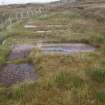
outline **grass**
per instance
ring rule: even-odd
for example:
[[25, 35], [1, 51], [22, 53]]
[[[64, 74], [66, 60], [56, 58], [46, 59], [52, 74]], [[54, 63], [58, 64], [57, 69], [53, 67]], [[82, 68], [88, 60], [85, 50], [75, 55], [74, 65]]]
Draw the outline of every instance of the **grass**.
[[[25, 62], [32, 63], [39, 77], [38, 80], [33, 83], [27, 84], [24, 83], [20, 85], [17, 85], [6, 88], [7, 87], [0, 86], [0, 105], [78, 105], [105, 105], [105, 93], [104, 91], [105, 83], [105, 35], [104, 24], [101, 23], [97, 21], [95, 21], [90, 18], [86, 18], [80, 15], [81, 14], [77, 11], [73, 11], [63, 10], [62, 11], [58, 11], [50, 13], [48, 13], [45, 18], [43, 15], [24, 20], [24, 21], [14, 23], [12, 26], [8, 27], [7, 33], [10, 35], [6, 38], [4, 46], [0, 46], [0, 64], [11, 63], [19, 64]], [[39, 40], [43, 41], [54, 42], [58, 43], [59, 42], [66, 43], [71, 42], [76, 43], [74, 42], [81, 43], [87, 43], [96, 46], [98, 46], [96, 51], [91, 53], [81, 53], [69, 55], [43, 55], [40, 51], [35, 49], [27, 56], [27, 60], [26, 61], [22, 60], [10, 61], [7, 62], [7, 57], [9, 49], [8, 45], [9, 46], [13, 44], [20, 44], [25, 43], [36, 44]], [[46, 29], [46, 25], [58, 24], [65, 25], [65, 24], [69, 27], [64, 27], [60, 30], [64, 29], [64, 32], [54, 31], [51, 33], [40, 33], [40, 34], [35, 32], [36, 29], [25, 29], [23, 24], [27, 24], [28, 21], [33, 21], [33, 24], [40, 26], [45, 29]], [[52, 29], [56, 29], [52, 27], [48, 29], [54, 30]], [[37, 29], [38, 31], [40, 28]]]
[[58, 85], [56, 86], [60, 88], [64, 87], [62, 88], [66, 89], [69, 88], [67, 89], [72, 88], [74, 87], [77, 88], [82, 86], [83, 81], [79, 76], [74, 73], [70, 73], [72, 74], [68, 73], [60, 72], [59, 74], [55, 76], [54, 83], [56, 83], [52, 85]]
[[9, 35], [5, 32], [0, 32], [0, 44], [2, 44], [2, 43]]
[[[67, 104], [68, 105], [71, 103], [71, 105], [76, 105], [78, 101], [78, 105], [83, 105], [81, 104], [85, 103], [89, 105], [92, 103], [92, 105], [100, 105], [101, 102], [102, 104], [103, 105], [104, 105], [104, 101], [99, 101], [99, 104], [97, 101], [101, 99], [96, 97], [100, 97], [102, 96], [97, 96], [98, 93], [94, 93], [97, 91], [93, 88], [100, 89], [104, 88], [102, 87], [96, 87], [96, 85], [92, 85], [93, 82], [86, 80], [85, 73], [85, 69], [90, 68], [98, 62], [94, 62], [97, 55], [98, 58], [99, 57], [101, 56], [97, 54], [86, 54], [78, 55], [78, 53], [75, 57], [74, 55], [70, 56], [63, 56], [57, 55], [59, 56], [53, 56], [55, 55], [49, 56], [41, 55], [41, 57], [39, 57], [40, 53], [39, 54], [37, 53], [38, 56], [35, 55], [37, 54], [33, 52], [30, 56], [31, 56], [31, 60], [33, 60], [32, 64], [33, 63], [37, 69], [37, 73], [38, 73], [40, 77], [36, 82], [37, 83], [28, 84], [24, 84], [16, 87], [16, 86], [11, 87], [6, 90], [3, 91], [2, 89], [6, 89], [3, 87], [1, 89], [1, 95], [0, 93], [1, 99], [1, 103], [6, 105], [11, 105], [12, 102], [15, 105], [19, 104], [22, 105], [39, 105], [37, 104], [46, 105], [58, 105], [62, 104], [63, 105]], [[76, 63], [76, 67], [75, 65]], [[4, 100], [5, 98], [5, 102]]]
[[9, 48], [5, 46], [0, 46], [0, 66], [6, 63], [7, 57], [9, 52]]
[[[90, 19], [85, 18], [79, 14], [80, 13], [74, 11], [70, 11], [66, 10], [66, 11], [59, 12], [55, 12], [49, 13], [46, 17], [35, 17], [31, 19], [28, 19], [24, 21], [14, 23], [9, 30], [11, 33], [11, 37], [7, 38], [6, 44], [19, 43], [33, 43], [38, 41], [40, 40], [44, 41], [43, 40], [50, 42], [79, 42], [88, 43], [92, 45], [97, 45], [103, 47], [103, 43], [105, 42], [104, 27], [103, 29], [104, 25], [96, 21], [94, 21], [89, 18]], [[32, 21], [34, 25], [40, 26], [38, 28], [34, 29], [25, 29], [24, 26], [25, 25], [27, 24], [27, 21]], [[59, 29], [56, 30], [58, 31], [54, 31], [55, 29], [54, 27], [46, 28], [47, 25], [53, 25], [51, 24], [55, 25], [53, 24], [66, 25], [68, 26], [64, 26]], [[43, 30], [41, 29], [48, 30], [52, 30], [52, 32], [50, 33], [36, 33], [36, 30]], [[61, 32], [59, 30], [65, 30]]]
[[89, 69], [88, 74], [91, 79], [91, 80], [95, 81], [99, 83], [104, 83], [105, 81], [105, 69], [103, 68], [96, 68], [92, 70], [90, 70]]
[[99, 90], [101, 91], [96, 91], [96, 97], [98, 102], [103, 102], [101, 103], [105, 102], [105, 91], [103, 90]]

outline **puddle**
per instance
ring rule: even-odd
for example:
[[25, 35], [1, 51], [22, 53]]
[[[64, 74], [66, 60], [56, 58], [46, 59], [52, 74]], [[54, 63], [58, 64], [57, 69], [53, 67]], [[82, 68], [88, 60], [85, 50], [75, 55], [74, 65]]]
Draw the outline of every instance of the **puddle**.
[[[51, 27], [55, 27], [58, 28], [56, 27], [60, 28], [65, 26], [69, 26], [67, 25], [61, 25], [58, 24], [54, 25], [44, 25], [43, 27], [49, 27], [47, 28]], [[35, 28], [42, 27], [42, 26], [33, 25], [29, 24], [28, 26], [28, 24], [23, 27], [25, 28]]]
[[50, 33], [54, 31], [51, 30], [47, 30], [49, 31], [36, 31], [36, 33]]
[[[53, 30], [36, 30], [35, 33], [49, 33], [53, 32]], [[30, 28], [28, 29], [36, 28], [39, 26], [27, 25], [25, 26], [23, 27], [26, 28]]]
[[40, 31], [35, 31], [35, 33], [46, 33], [59, 32], [64, 32], [64, 30], [49, 30], [45, 31], [39, 30]]
[[[35, 32], [36, 33], [51, 33], [57, 31], [63, 32], [64, 30], [64, 26], [67, 26], [68, 28], [68, 25], [58, 25], [60, 24], [52, 25], [43, 25], [41, 26], [28, 24], [24, 26], [24, 28], [29, 29], [36, 29]], [[47, 30], [41, 30], [39, 29], [43, 27], [46, 28], [48, 28]], [[54, 27], [59, 29], [53, 29], [55, 30], [52, 29], [48, 29], [50, 28], [55, 28]], [[63, 30], [62, 28], [63, 26]]]
[[41, 51], [45, 54], [58, 54], [56, 53], [61, 54], [69, 54], [83, 52], [94, 52], [95, 50], [96, 49], [92, 46], [85, 44], [44, 44], [46, 45], [42, 45]]
[[56, 27], [61, 28], [59, 27], [69, 26], [67, 25], [63, 25], [57, 24], [55, 25], [47, 25], [47, 27]]
[[4, 67], [2, 71], [0, 71], [0, 83], [6, 86], [8, 86], [19, 83], [26, 81], [35, 81], [37, 78], [37, 74], [36, 76], [35, 71], [32, 65], [30, 64], [18, 64], [20, 65], [13, 64], [9, 64], [5, 67]]
[[25, 25], [24, 28], [36, 28], [38, 26], [32, 25]]

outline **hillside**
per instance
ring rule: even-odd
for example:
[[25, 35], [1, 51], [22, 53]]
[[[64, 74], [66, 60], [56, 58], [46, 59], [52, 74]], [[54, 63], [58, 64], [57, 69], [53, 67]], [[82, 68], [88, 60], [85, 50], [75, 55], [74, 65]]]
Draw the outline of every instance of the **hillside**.
[[79, 1], [60, 0], [62, 1], [45, 4], [32, 4], [16, 5], [0, 6], [0, 105], [105, 105], [105, 43], [105, 0], [77, 0]]

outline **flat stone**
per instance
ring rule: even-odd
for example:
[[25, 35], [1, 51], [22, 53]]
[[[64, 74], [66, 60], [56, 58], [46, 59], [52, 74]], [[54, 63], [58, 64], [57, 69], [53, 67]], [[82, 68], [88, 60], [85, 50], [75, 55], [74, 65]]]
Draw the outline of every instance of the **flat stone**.
[[9, 56], [9, 60], [21, 59], [26, 57], [29, 53], [35, 46], [27, 44], [22, 44], [24, 45], [15, 45], [12, 49]]
[[0, 71], [0, 84], [2, 84], [6, 86], [8, 86], [19, 83], [26, 81], [35, 81], [37, 78], [37, 76], [33, 67], [31, 64], [17, 64], [19, 65], [15, 64], [7, 64], [9, 65], [5, 65], [7, 66], [3, 68], [4, 69]]
[[27, 44], [19, 45], [15, 45], [10, 54], [9, 59], [12, 60], [20, 58], [25, 58], [33, 48], [37, 48], [41, 50], [43, 54], [53, 54], [51, 53], [55, 54], [59, 53], [60, 54], [70, 54], [74, 53], [87, 52], [93, 52], [97, 49], [96, 48], [90, 45], [81, 43], [56, 43], [58, 44], [54, 43], [39, 43], [35, 46], [36, 45]]

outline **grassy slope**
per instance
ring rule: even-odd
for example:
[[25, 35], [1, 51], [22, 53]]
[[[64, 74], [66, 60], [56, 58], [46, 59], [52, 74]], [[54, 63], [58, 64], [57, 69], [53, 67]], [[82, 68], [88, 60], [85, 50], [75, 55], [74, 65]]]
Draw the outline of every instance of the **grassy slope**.
[[98, 46], [97, 51], [93, 53], [83, 53], [74, 55], [66, 56], [54, 55], [48, 56], [44, 56], [41, 52], [33, 51], [30, 54], [28, 60], [32, 62], [37, 70], [39, 77], [39, 78], [35, 83], [23, 84], [20, 86], [15, 86], [8, 88], [2, 87], [1, 85], [0, 90], [0, 105], [55, 105], [105, 105], [105, 50], [104, 52], [105, 44], [105, 31], [104, 29], [105, 25], [89, 18], [85, 18], [78, 13], [80, 12], [72, 11], [74, 12], [69, 11], [66, 11], [62, 12], [56, 12], [48, 14], [46, 18], [42, 16], [38, 17], [33, 17], [32, 21], [34, 21], [34, 24], [38, 24], [43, 26], [44, 28], [46, 23], [47, 24], [67, 24], [68, 26], [65, 31], [60, 33], [58, 32], [53, 32], [49, 34], [45, 33], [46, 34], [40, 34], [34, 33], [34, 30], [27, 30], [23, 28], [24, 24], [22, 23], [16, 23], [13, 27], [11, 33], [12, 36], [8, 38], [5, 44], [5, 45], [9, 45], [13, 43], [33, 43], [31, 42], [37, 39], [37, 40], [44, 39], [48, 41], [63, 42], [82, 42], [89, 43], [93, 45]]

